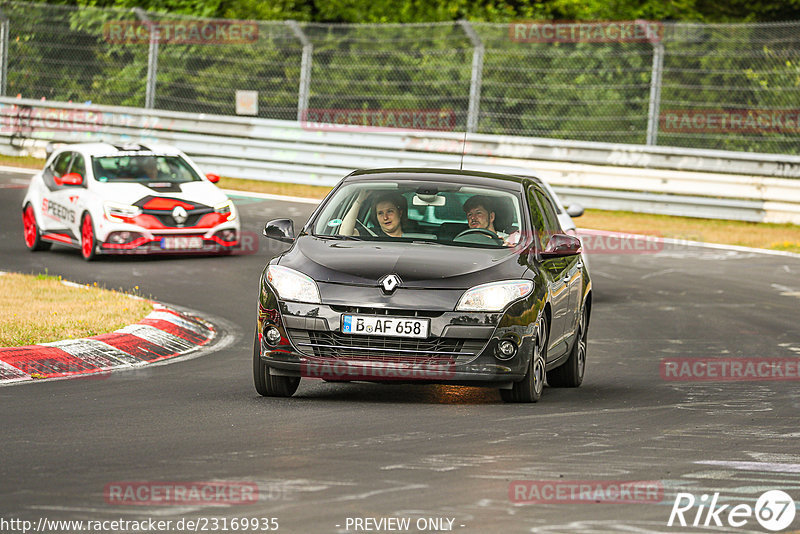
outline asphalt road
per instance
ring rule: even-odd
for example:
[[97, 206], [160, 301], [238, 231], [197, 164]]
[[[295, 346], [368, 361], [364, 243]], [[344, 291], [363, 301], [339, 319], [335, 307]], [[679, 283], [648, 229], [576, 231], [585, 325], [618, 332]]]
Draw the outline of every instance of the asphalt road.
[[[228, 347], [197, 358], [140, 371], [115, 374], [104, 380], [63, 380], [0, 388], [0, 519], [96, 520], [278, 518], [279, 532], [356, 532], [347, 518], [410, 518], [413, 533], [418, 518], [448, 518], [456, 532], [699, 532], [705, 527], [667, 525], [677, 493], [719, 495], [718, 503], [754, 505], [764, 490], [782, 489], [800, 503], [800, 392], [797, 381], [679, 382], [662, 379], [659, 366], [663, 358], [800, 358], [800, 258], [678, 246], [657, 254], [598, 254], [591, 258], [595, 292], [585, 385], [575, 390], [546, 388], [541, 403], [530, 405], [504, 405], [496, 390], [437, 386], [342, 384], [305, 380], [293, 399], [260, 398], [252, 386], [251, 353], [258, 276], [267, 260], [286, 246], [261, 238], [255, 254], [216, 258], [104, 258], [90, 264], [81, 260], [78, 251], [55, 246], [51, 252], [29, 253], [23, 245], [20, 207], [27, 176], [4, 173], [0, 179], [0, 270], [59, 274], [71, 280], [139, 291], [161, 301], [194, 309], [215, 319], [232, 341]], [[103, 488], [124, 481], [182, 482], [199, 481], [253, 482], [259, 486], [259, 502], [245, 505], [124, 505], [108, 503]], [[664, 491], [655, 502], [635, 503], [583, 502], [524, 504], [512, 502], [508, 487], [512, 481], [654, 481]], [[268, 218], [289, 215], [302, 224], [314, 206], [237, 198], [245, 230], [257, 234]], [[725, 526], [715, 531], [766, 532], [752, 516], [742, 528]], [[697, 505], [684, 515], [690, 525], [698, 511]], [[799, 515], [787, 530], [800, 528]]]

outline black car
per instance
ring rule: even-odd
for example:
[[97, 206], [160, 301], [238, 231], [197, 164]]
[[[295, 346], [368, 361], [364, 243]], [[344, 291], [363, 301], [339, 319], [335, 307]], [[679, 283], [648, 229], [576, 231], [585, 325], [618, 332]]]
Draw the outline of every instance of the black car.
[[550, 387], [577, 387], [582, 383], [586, 359], [586, 341], [592, 301], [591, 281], [576, 237], [563, 233], [550, 198], [536, 182], [526, 178], [485, 172], [438, 169], [395, 168], [355, 171], [343, 179], [317, 208], [297, 236], [289, 218], [267, 222], [264, 235], [292, 244], [288, 251], [272, 259], [262, 273], [253, 359], [255, 389], [263, 396], [292, 396], [302, 377], [339, 381], [439, 383], [499, 388], [502, 399], [511, 402], [536, 402], [542, 394], [545, 376]]

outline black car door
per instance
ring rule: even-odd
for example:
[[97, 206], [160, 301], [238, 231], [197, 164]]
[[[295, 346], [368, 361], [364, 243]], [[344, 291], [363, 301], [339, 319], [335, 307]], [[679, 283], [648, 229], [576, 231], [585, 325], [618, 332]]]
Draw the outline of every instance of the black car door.
[[[548, 288], [551, 299], [551, 320], [547, 359], [551, 360], [560, 356], [566, 351], [566, 345], [564, 340], [567, 316], [569, 312], [568, 264], [566, 258], [540, 258], [539, 266], [542, 274], [549, 286]], [[539, 251], [544, 250], [551, 235], [552, 228], [548, 226], [539, 196], [535, 187], [529, 186], [527, 195], [530, 208], [532, 225], [534, 229], [536, 242]]]
[[[580, 305], [582, 281], [582, 267], [580, 255], [561, 257], [559, 265], [563, 267], [561, 274], [562, 280], [565, 284], [569, 299], [563, 313], [565, 342], [567, 346], [571, 345], [571, 339], [574, 333], [578, 316], [578, 309]], [[555, 208], [547, 195], [541, 190], [537, 188], [536, 195], [543, 209], [544, 218], [551, 235], [563, 232], [557, 217]]]

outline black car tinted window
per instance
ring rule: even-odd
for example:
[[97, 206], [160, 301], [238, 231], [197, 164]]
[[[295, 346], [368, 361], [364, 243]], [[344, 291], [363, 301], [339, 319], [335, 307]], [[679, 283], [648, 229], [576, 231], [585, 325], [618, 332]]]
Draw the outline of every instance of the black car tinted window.
[[544, 249], [547, 242], [546, 238], [547, 234], [547, 230], [544, 216], [538, 200], [534, 188], [530, 187], [528, 191], [528, 198], [530, 209], [530, 214], [537, 244], [540, 249]]
[[542, 208], [547, 228], [549, 234], [560, 233], [561, 230], [556, 213], [549, 196], [544, 193], [544, 192], [537, 189], [536, 194]]

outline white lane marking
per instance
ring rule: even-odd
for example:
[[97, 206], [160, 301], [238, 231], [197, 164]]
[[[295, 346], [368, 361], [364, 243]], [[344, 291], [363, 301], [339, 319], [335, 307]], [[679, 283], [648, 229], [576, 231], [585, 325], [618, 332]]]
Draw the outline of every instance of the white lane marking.
[[676, 269], [670, 268], [666, 269], [665, 269], [646, 274], [640, 277], [642, 280], [650, 278], [656, 276], [658, 276], [675, 272], [680, 272]]
[[708, 461], [697, 461], [693, 463], [704, 465], [711, 465], [730, 468], [735, 470], [761, 472], [790, 473], [800, 473], [800, 464], [783, 463], [761, 462], [710, 460]]
[[227, 189], [223, 189], [224, 193], [239, 196], [257, 198], [261, 199], [308, 204], [313, 204], [315, 205], [320, 203], [322, 199], [315, 199], [302, 197], [288, 196], [272, 194], [251, 192]]
[[781, 296], [789, 296], [796, 297], [800, 298], [800, 290], [796, 290], [793, 288], [779, 284], [772, 283], [771, 287], [776, 290], [779, 291]]
[[23, 168], [19, 167], [5, 166], [0, 165], [0, 172], [12, 173], [27, 174], [33, 175], [41, 171], [37, 169]]

